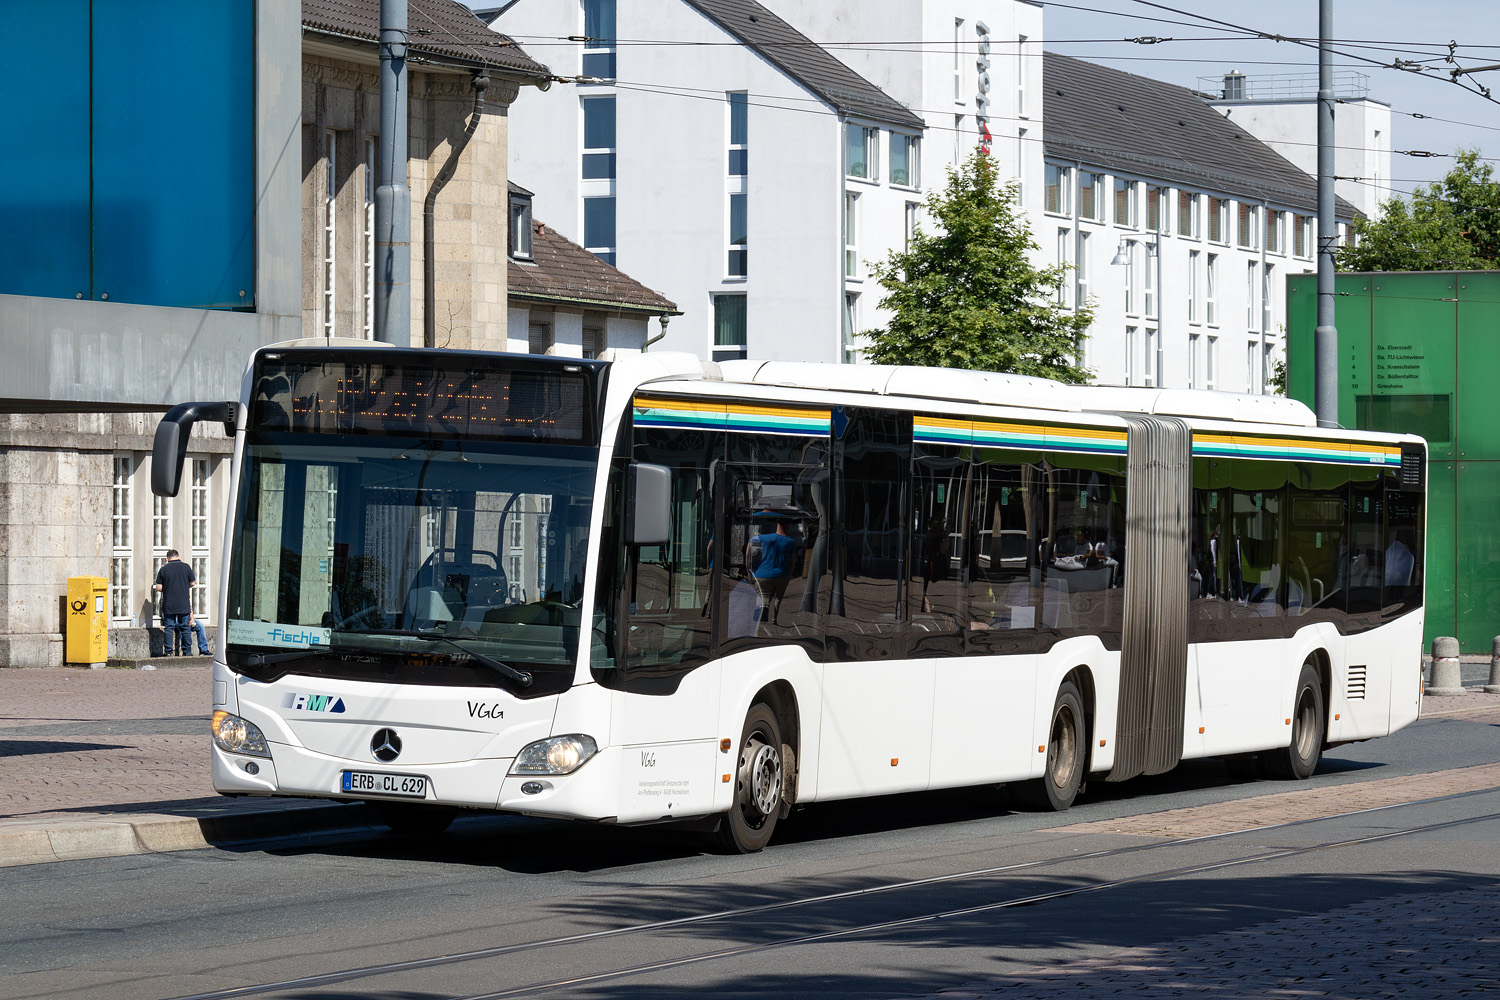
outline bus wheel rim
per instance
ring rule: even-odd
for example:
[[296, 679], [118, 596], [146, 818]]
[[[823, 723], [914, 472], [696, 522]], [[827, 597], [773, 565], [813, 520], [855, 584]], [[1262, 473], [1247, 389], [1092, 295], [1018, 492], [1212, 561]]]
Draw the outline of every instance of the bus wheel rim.
[[775, 748], [757, 739], [752, 742], [747, 758], [748, 778], [748, 804], [758, 817], [767, 817], [779, 806], [781, 786], [781, 766], [780, 755]]
[[1075, 736], [1072, 712], [1065, 706], [1055, 715], [1052, 735], [1048, 751], [1048, 772], [1054, 785], [1060, 788], [1066, 788], [1071, 781], [1076, 765], [1076, 755]]

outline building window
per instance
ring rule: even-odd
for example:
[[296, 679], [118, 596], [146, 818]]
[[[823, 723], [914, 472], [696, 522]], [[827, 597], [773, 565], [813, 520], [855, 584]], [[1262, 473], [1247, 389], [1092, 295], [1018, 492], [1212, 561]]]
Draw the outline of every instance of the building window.
[[166, 553], [172, 546], [172, 537], [171, 498], [152, 495], [152, 567], [153, 581], [155, 575], [166, 562]]
[[1167, 213], [1167, 190], [1160, 186], [1146, 186], [1146, 228], [1154, 232], [1164, 234], [1168, 232]]
[[1264, 392], [1264, 380], [1258, 373], [1261, 355], [1259, 341], [1253, 340], [1247, 343], [1247, 392], [1259, 394]]
[[1025, 84], [1027, 59], [1025, 49], [1029, 36], [1017, 35], [1016, 81], [1016, 113], [1019, 118], [1029, 118]]
[[748, 95], [743, 92], [731, 92], [727, 94], [729, 110], [728, 176], [741, 177], [748, 173]]
[[1138, 214], [1139, 182], [1116, 177], [1114, 181], [1114, 199], [1115, 225], [1127, 228], [1138, 228]]
[[1206, 272], [1206, 283], [1205, 320], [1209, 326], [1216, 326], [1218, 321], [1216, 297], [1218, 278], [1218, 255], [1209, 253], [1207, 257]]
[[1260, 307], [1259, 298], [1261, 283], [1258, 263], [1250, 262], [1247, 266], [1247, 302], [1246, 325], [1248, 330], [1259, 330]]
[[844, 304], [842, 316], [842, 355], [844, 363], [851, 364], [858, 362], [860, 352], [856, 340], [859, 332], [858, 319], [858, 308], [859, 292], [846, 292], [844, 296]]
[[745, 277], [747, 273], [747, 195], [743, 193], [733, 193], [729, 195], [728, 218], [728, 257], [727, 274], [731, 277]]
[[956, 102], [963, 103], [962, 85], [964, 60], [963, 55], [962, 30], [964, 23], [963, 18], [955, 18], [953, 30], [953, 97]]
[[1045, 210], [1050, 213], [1068, 215], [1071, 211], [1071, 168], [1050, 163], [1045, 166], [1046, 185]]
[[545, 322], [531, 322], [528, 327], [528, 353], [535, 355], [545, 355], [549, 353], [553, 345], [552, 324]]
[[1270, 342], [1262, 344], [1261, 373], [1262, 378], [1260, 391], [1267, 394], [1268, 384], [1274, 369], [1276, 345]]
[[890, 169], [890, 180], [892, 184], [913, 187], [920, 187], [920, 137], [892, 132], [891, 136]]
[[1210, 390], [1215, 389], [1218, 369], [1218, 340], [1216, 336], [1208, 335], [1207, 340], [1204, 372], [1205, 370], [1204, 388]]
[[919, 224], [920, 202], [905, 202], [904, 223], [904, 249], [910, 250], [916, 238]]
[[1138, 277], [1140, 269], [1137, 262], [1138, 242], [1133, 240], [1125, 241], [1125, 255], [1124, 307], [1126, 315], [1135, 315], [1138, 309], [1139, 295], [1137, 289]]
[[1103, 209], [1101, 201], [1101, 175], [1091, 171], [1080, 170], [1078, 177], [1078, 213], [1081, 218], [1093, 221], [1103, 221], [1102, 216]]
[[364, 258], [363, 291], [363, 333], [366, 339], [374, 339], [374, 308], [376, 277], [375, 196], [378, 185], [378, 137], [367, 136], [365, 140], [364, 230], [363, 253]]
[[581, 70], [584, 76], [605, 79], [614, 79], [616, 75], [615, 55], [616, 41], [615, 0], [582, 0], [584, 45]]
[[713, 294], [714, 336], [713, 361], [742, 359], [747, 356], [747, 297], [743, 294]]
[[322, 238], [322, 280], [323, 332], [326, 337], [332, 337], [335, 333], [337, 278], [336, 248], [337, 244], [337, 181], [336, 132], [329, 130], [324, 132], [324, 202], [322, 216], [323, 227]]
[[616, 114], [616, 98], [611, 96], [581, 98], [583, 131], [582, 179], [587, 180], [606, 180], [615, 178]]
[[1134, 367], [1138, 328], [1133, 326], [1127, 326], [1125, 330], [1124, 345], [1124, 386], [1134, 386], [1136, 377]]
[[1239, 247], [1247, 249], [1259, 249], [1260, 210], [1258, 206], [1253, 206], [1240, 202], [1239, 207]]
[[584, 224], [583, 228], [585, 248], [610, 265], [614, 265], [616, 259], [615, 246], [616, 233], [615, 224], [615, 197], [591, 197], [583, 199], [584, 213]]
[[[1065, 268], [1071, 261], [1071, 230], [1066, 228], [1057, 229], [1056, 260], [1060, 268]], [[1065, 306], [1069, 305], [1069, 291], [1071, 284], [1065, 273], [1060, 276], [1057, 288], [1056, 297], [1058, 304]]]
[[1266, 247], [1269, 252], [1278, 253], [1285, 253], [1285, 248], [1282, 234], [1283, 230], [1283, 213], [1276, 211], [1268, 211], [1266, 218]]
[[510, 255], [520, 259], [533, 259], [532, 199], [526, 196], [512, 195], [509, 199], [509, 223], [508, 242]]
[[1147, 386], [1161, 386], [1161, 366], [1162, 362], [1159, 333], [1155, 328], [1147, 327], [1145, 331], [1145, 353], [1143, 369], [1143, 384]]
[[1274, 265], [1267, 263], [1262, 270], [1261, 307], [1262, 305], [1261, 330], [1269, 334], [1274, 332], [1272, 324], [1274, 283], [1273, 279]]
[[195, 616], [206, 617], [208, 613], [208, 596], [211, 591], [209, 580], [210, 546], [210, 463], [208, 459], [195, 458], [192, 462], [192, 477], [190, 491], [190, 563], [196, 582], [192, 592], [192, 609]]
[[1201, 342], [1202, 338], [1199, 333], [1189, 333], [1188, 342], [1188, 366], [1187, 383], [1189, 389], [1200, 389]]
[[859, 265], [857, 247], [857, 220], [859, 195], [846, 192], [844, 218], [844, 272], [846, 277], [857, 278]]
[[1201, 251], [1195, 250], [1189, 250], [1187, 276], [1188, 285], [1187, 318], [1189, 323], [1198, 323], [1202, 321], [1203, 309], [1201, 300], [1202, 290], [1200, 283]]
[[1086, 232], [1080, 232], [1077, 254], [1076, 269], [1076, 303], [1081, 308], [1086, 308], [1089, 300], [1089, 284], [1091, 276], [1090, 261], [1090, 234]]
[[1200, 239], [1202, 234], [1201, 213], [1201, 195], [1185, 191], [1179, 191], [1178, 198], [1178, 235], [1196, 239]]
[[1222, 243], [1227, 243], [1229, 238], [1228, 228], [1228, 203], [1225, 199], [1209, 197], [1208, 239], [1213, 242]]
[[1146, 245], [1142, 271], [1143, 305], [1145, 315], [1149, 318], [1156, 316], [1156, 271], [1159, 264], [1158, 255], [1161, 251], [1160, 243]]
[[879, 180], [879, 129], [845, 123], [846, 149], [846, 174], [851, 177], [874, 181]]
[[1016, 202], [1018, 206], [1023, 204], [1025, 186], [1024, 179], [1026, 159], [1025, 154], [1025, 144], [1027, 140], [1027, 129], [1018, 127], [1016, 139], [1016, 170], [1015, 174], [1016, 188]]
[[1311, 255], [1311, 217], [1300, 214], [1293, 214], [1293, 252], [1295, 256], [1308, 259]]
[[605, 329], [595, 326], [584, 326], [582, 330], [582, 342], [581, 349], [583, 359], [598, 359], [607, 346]]
[[954, 144], [954, 150], [953, 159], [955, 163], [962, 163], [967, 152], [964, 145], [963, 131], [964, 115], [955, 115], [953, 128]]
[[110, 567], [110, 595], [111, 619], [126, 620], [132, 618], [131, 582], [132, 526], [132, 477], [134, 469], [133, 459], [128, 456], [116, 456], [113, 461], [112, 502], [112, 551]]

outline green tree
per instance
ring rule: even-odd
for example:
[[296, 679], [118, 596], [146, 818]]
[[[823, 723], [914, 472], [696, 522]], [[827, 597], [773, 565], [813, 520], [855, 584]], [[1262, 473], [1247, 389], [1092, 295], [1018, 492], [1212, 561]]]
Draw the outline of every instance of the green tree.
[[1492, 179], [1493, 166], [1480, 160], [1478, 150], [1460, 150], [1455, 156], [1455, 164], [1445, 177], [1430, 185], [1415, 188], [1409, 202], [1398, 197], [1382, 203], [1378, 219], [1356, 219], [1351, 227], [1355, 239], [1336, 251], [1337, 268], [1347, 271], [1401, 271], [1493, 269], [1500, 265], [1500, 183]]
[[939, 230], [931, 235], [920, 225], [904, 251], [893, 251], [885, 262], [872, 265], [872, 272], [885, 293], [879, 305], [893, 314], [887, 328], [861, 334], [874, 342], [864, 353], [871, 362], [1015, 373], [1079, 384], [1092, 375], [1077, 362], [1093, 310], [1084, 302], [1073, 312], [1056, 303], [1057, 291], [1067, 275], [1067, 266], [1034, 267], [1028, 255], [1038, 248], [1027, 226], [1016, 217], [1017, 182], [999, 183], [993, 158], [977, 149], [959, 169], [949, 169], [946, 191], [929, 195], [925, 207]]

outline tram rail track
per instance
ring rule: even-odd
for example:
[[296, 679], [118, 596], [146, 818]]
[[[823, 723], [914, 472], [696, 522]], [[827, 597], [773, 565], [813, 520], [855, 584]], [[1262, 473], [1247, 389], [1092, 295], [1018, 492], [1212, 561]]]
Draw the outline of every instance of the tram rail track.
[[[1409, 808], [1427, 806], [1498, 792], [1500, 785], [1273, 824], [1051, 857], [696, 914], [439, 955], [367, 965], [288, 979], [178, 996], [172, 1000], [226, 1000], [267, 995], [462, 964], [530, 952], [761, 916], [766, 913], [871, 897], [875, 895], [1042, 870], [1063, 865], [1142, 854]], [[1499, 812], [1393, 830], [1371, 835], [1283, 848], [1267, 848], [1212, 862], [1175, 866], [1136, 875], [1111, 879], [899, 918], [824, 930], [775, 940], [698, 952], [667, 959], [474, 994], [454, 994], [451, 1000], [496, 1000], [593, 983], [823, 941], [894, 930], [925, 923], [1038, 904], [1118, 888], [1361, 845], [1499, 819]]]

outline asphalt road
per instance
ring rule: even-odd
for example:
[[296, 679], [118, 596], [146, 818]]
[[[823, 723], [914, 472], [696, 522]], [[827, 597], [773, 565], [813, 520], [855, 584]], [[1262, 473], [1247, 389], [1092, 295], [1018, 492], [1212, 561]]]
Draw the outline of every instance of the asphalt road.
[[[233, 996], [419, 998], [531, 995], [567, 997], [782, 997], [1061, 996], [1077, 989], [1156, 997], [1183, 988], [1262, 996], [1283, 989], [1333, 996], [1465, 996], [1500, 990], [1494, 944], [1500, 935], [1500, 785], [1477, 766], [1500, 763], [1500, 728], [1490, 714], [1423, 721], [1393, 737], [1332, 750], [1309, 782], [1234, 781], [1216, 761], [1188, 762], [1171, 775], [1113, 786], [1095, 782], [1068, 814], [1016, 813], [996, 790], [933, 793], [811, 807], [797, 814], [766, 853], [735, 858], [702, 854], [688, 834], [659, 828], [621, 830], [511, 818], [475, 818], [427, 842], [390, 836], [263, 850], [207, 850], [0, 869], [0, 997], [181, 997], [279, 983]], [[1477, 775], [1459, 794], [1427, 777], [1435, 772]], [[1360, 794], [1379, 788], [1389, 795], [1390, 807], [1364, 812]], [[1250, 798], [1257, 824], [1291, 823], [1238, 834]]]

